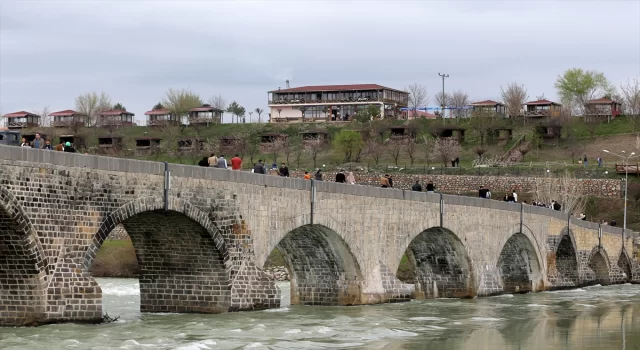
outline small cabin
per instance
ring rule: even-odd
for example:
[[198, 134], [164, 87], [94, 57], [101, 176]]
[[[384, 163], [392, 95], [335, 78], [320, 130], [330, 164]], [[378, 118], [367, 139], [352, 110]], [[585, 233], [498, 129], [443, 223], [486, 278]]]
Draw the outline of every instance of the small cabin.
[[223, 136], [219, 138], [219, 143], [220, 147], [234, 147], [239, 144], [242, 140], [241, 138], [233, 136]]
[[621, 114], [622, 114], [622, 105], [621, 103], [610, 98], [599, 98], [601, 99], [590, 100], [584, 103], [585, 111], [585, 119], [588, 121], [596, 121], [609, 120]]
[[457, 140], [461, 143], [464, 143], [465, 133], [466, 129], [461, 127], [455, 126], [446, 126], [435, 129], [432, 133], [433, 137], [444, 138], [453, 138]]
[[199, 151], [203, 149], [204, 147], [204, 140], [202, 140], [198, 138], [185, 138], [177, 140], [177, 144], [178, 150], [183, 151]]
[[545, 142], [553, 140], [559, 141], [562, 136], [562, 126], [554, 123], [547, 124], [540, 124], [536, 126], [536, 132]]
[[37, 114], [24, 111], [20, 111], [3, 115], [6, 121], [6, 127], [10, 130], [17, 130], [25, 128], [40, 127], [40, 122], [41, 116]]
[[99, 127], [110, 127], [117, 126], [115, 127], [126, 126], [130, 126], [134, 124], [134, 118], [135, 114], [131, 112], [124, 110], [110, 110], [99, 113], [97, 123]]
[[488, 140], [490, 143], [505, 144], [513, 140], [513, 128], [505, 127], [499, 127], [488, 130]]
[[204, 104], [200, 107], [192, 108], [188, 111], [189, 120], [189, 124], [194, 125], [208, 125], [214, 123], [221, 123], [223, 116], [223, 110], [218, 109], [213, 107], [209, 104]]
[[0, 130], [0, 144], [2, 145], [6, 145], [19, 146], [21, 140], [19, 131], [14, 131], [6, 129], [2, 130]]
[[480, 101], [472, 103], [469, 106], [471, 107], [472, 111], [475, 115], [482, 115], [484, 114], [489, 115], [493, 115], [493, 114], [501, 116], [506, 116], [506, 109], [504, 104], [496, 101], [490, 100], [483, 100], [485, 101]]
[[303, 142], [308, 141], [312, 141], [319, 140], [322, 142], [328, 142], [329, 140], [329, 133], [325, 130], [317, 129], [313, 129], [315, 130], [309, 130], [298, 133], [300, 134], [303, 141]]
[[180, 119], [169, 111], [167, 108], [157, 108], [159, 109], [154, 109], [150, 111], [144, 112], [147, 117], [147, 126], [153, 126], [176, 125], [180, 125]]
[[523, 116], [529, 118], [531, 118], [560, 117], [562, 105], [561, 104], [544, 99], [525, 103], [525, 108]]
[[409, 125], [396, 125], [398, 126], [393, 126], [389, 128], [389, 135], [391, 139], [415, 139], [417, 132], [416, 127]]
[[156, 149], [160, 147], [161, 138], [147, 137], [143, 137], [141, 138], [136, 138], [135, 141], [135, 145], [137, 150], [143, 150]]
[[61, 128], [80, 127], [85, 126], [86, 115], [80, 113], [73, 110], [64, 110], [49, 114], [50, 117], [53, 117], [51, 124], [52, 127]]
[[101, 148], [120, 148], [122, 145], [122, 137], [118, 136], [106, 136], [102, 137], [98, 137], [98, 146]]
[[277, 141], [282, 141], [286, 139], [288, 135], [284, 134], [275, 132], [271, 132], [269, 133], [264, 133], [260, 135], [262, 145], [263, 144], [269, 144], [273, 143]]

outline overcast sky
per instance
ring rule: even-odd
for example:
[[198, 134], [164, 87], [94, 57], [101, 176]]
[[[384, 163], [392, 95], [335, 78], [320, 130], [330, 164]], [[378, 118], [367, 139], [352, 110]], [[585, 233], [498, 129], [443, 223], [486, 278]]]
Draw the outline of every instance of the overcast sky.
[[430, 97], [442, 88], [438, 72], [447, 72], [446, 89], [460, 89], [468, 93], [472, 100], [499, 99], [500, 87], [514, 81], [525, 85], [531, 99], [543, 94], [549, 98], [555, 98], [554, 80], [566, 69], [576, 67], [601, 71], [616, 85], [640, 75], [640, 0], [614, 1], [345, 1], [215, 1], [151, 1], [117, 0], [112, 1], [0, 0], [0, 112], [4, 114], [20, 110], [39, 110], [46, 106], [53, 110], [73, 109], [76, 95], [90, 91], [105, 92], [136, 114], [136, 120], [144, 119], [144, 113], [160, 100], [168, 88], [190, 87], [206, 101], [212, 95], [221, 94], [230, 102], [235, 99], [249, 111], [259, 107], [267, 110], [267, 91], [284, 86], [285, 79], [290, 79], [292, 87], [307, 85], [373, 83], [401, 89], [415, 81], [428, 87]]

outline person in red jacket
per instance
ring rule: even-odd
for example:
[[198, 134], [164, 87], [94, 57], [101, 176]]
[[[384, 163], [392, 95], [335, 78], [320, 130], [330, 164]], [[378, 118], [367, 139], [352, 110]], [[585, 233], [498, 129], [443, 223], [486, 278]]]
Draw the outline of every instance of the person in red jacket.
[[232, 170], [240, 170], [242, 166], [242, 161], [240, 157], [239, 157], [237, 153], [231, 160], [231, 166]]

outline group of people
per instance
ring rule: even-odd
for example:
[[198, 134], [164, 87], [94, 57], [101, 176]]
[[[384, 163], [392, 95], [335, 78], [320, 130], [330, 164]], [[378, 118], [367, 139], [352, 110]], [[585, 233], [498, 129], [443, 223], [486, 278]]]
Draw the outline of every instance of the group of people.
[[[583, 165], [585, 167], [589, 166], [588, 165], [588, 159], [586, 155], [583, 155], [585, 156], [581, 159], [578, 159], [578, 163]], [[596, 160], [598, 165], [598, 167], [602, 167], [603, 165], [604, 160], [600, 157], [599, 156]]]
[[35, 137], [30, 143], [24, 136], [21, 140], [21, 147], [26, 148], [30, 148], [61, 151], [72, 153], [76, 153], [76, 149], [72, 145], [70, 142], [61, 143], [54, 147], [48, 139], [47, 140], [43, 139], [39, 133], [36, 133]]
[[[540, 201], [533, 201], [530, 205], [548, 208], [557, 211], [561, 211], [562, 207], [562, 205], [558, 202], [556, 200], [552, 200], [550, 204], [546, 204]], [[584, 219], [580, 218], [583, 220], [586, 220]]]
[[[199, 163], [200, 166], [207, 167], [214, 167], [224, 169], [229, 169], [229, 165], [227, 161], [223, 155], [217, 156], [213, 153], [208, 157], [204, 157]], [[231, 170], [241, 170], [242, 164], [242, 160], [237, 153], [231, 160]]]

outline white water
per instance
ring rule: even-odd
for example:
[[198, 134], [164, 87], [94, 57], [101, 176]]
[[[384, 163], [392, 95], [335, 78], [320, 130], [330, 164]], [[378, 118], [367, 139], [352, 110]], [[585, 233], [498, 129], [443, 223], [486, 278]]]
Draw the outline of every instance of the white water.
[[640, 285], [624, 285], [599, 287], [492, 298], [478, 298], [469, 300], [447, 299], [416, 301], [405, 303], [350, 307], [288, 306], [288, 283], [279, 283], [285, 295], [282, 309], [212, 315], [190, 314], [140, 314], [139, 309], [139, 287], [135, 279], [103, 279], [98, 279], [104, 293], [104, 310], [111, 316], [120, 316], [118, 322], [101, 325], [80, 325], [70, 324], [52, 325], [35, 328], [0, 328], [0, 350], [113, 349], [171, 349], [194, 350], [217, 349], [435, 349], [439, 350], [460, 349], [536, 349], [589, 349], [640, 349]]

